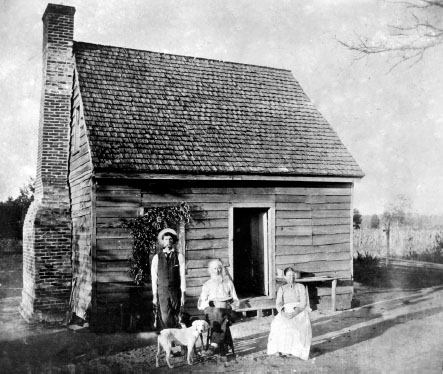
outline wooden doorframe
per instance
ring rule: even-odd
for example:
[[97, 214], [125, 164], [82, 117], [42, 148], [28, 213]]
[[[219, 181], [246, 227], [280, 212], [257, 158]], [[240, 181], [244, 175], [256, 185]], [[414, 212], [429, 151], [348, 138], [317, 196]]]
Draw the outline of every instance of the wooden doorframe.
[[274, 298], [275, 292], [275, 203], [271, 202], [267, 203], [254, 203], [241, 202], [237, 203], [231, 203], [229, 210], [229, 220], [228, 224], [229, 238], [228, 243], [229, 261], [228, 272], [234, 280], [234, 208], [250, 208], [267, 210], [268, 215], [267, 224], [267, 234], [268, 239], [266, 242], [266, 252], [264, 257], [265, 263], [265, 291], [267, 297]]

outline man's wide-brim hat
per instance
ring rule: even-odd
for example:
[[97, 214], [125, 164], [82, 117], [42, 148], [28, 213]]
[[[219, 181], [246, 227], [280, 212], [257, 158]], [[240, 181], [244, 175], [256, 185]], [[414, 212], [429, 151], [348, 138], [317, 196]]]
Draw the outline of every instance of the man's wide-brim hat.
[[166, 234], [170, 234], [173, 238], [175, 243], [176, 241], [177, 243], [178, 237], [176, 231], [170, 228], [166, 228], [162, 230], [161, 230], [158, 235], [157, 240], [158, 238], [158, 243], [162, 244], [162, 240], [164, 235]]

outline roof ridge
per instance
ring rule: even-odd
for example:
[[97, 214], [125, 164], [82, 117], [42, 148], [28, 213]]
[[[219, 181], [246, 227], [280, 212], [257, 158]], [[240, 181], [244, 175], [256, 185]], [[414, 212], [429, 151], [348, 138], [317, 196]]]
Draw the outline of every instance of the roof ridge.
[[288, 69], [273, 67], [262, 65], [244, 63], [229, 61], [200, 57], [191, 56], [175, 54], [170, 53], [160, 52], [145, 50], [134, 48], [121, 47], [88, 42], [74, 41], [74, 44], [93, 45], [93, 46], [125, 50], [150, 53], [155, 54], [171, 56], [186, 58], [196, 60], [210, 61], [215, 62], [233, 65], [248, 66], [277, 71], [281, 71], [288, 72], [292, 74], [292, 71]]

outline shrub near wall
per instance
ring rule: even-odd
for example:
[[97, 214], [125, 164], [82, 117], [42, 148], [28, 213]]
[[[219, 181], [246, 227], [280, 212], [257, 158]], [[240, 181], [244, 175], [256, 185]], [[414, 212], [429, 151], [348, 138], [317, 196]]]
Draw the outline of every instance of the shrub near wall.
[[[405, 227], [395, 228], [391, 230], [391, 255], [395, 257], [403, 257], [407, 256], [412, 252], [420, 254], [438, 247], [439, 243], [439, 239], [443, 236], [443, 230], [439, 229], [416, 229]], [[382, 257], [386, 256], [386, 236], [382, 229], [362, 229], [358, 230], [354, 230], [353, 237], [353, 244], [354, 256], [357, 252], [364, 253], [368, 253]]]
[[10, 239], [0, 239], [0, 254], [7, 254], [12, 253], [10, 254], [18, 253], [22, 253], [23, 250], [22, 241], [17, 239], [12, 239], [8, 238]]

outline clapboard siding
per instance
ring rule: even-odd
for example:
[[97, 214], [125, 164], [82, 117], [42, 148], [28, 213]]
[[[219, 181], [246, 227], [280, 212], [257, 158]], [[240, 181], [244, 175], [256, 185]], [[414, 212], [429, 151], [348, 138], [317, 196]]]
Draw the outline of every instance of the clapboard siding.
[[195, 220], [188, 225], [188, 228], [191, 229], [207, 228], [214, 229], [221, 228], [226, 230], [228, 227], [229, 222], [227, 217], [225, 218], [219, 218], [215, 217], [217, 218], [207, 219]]
[[349, 217], [350, 213], [349, 210], [340, 210], [336, 209], [336, 210], [319, 209], [317, 210], [312, 210], [312, 217], [313, 219], [320, 218], [331, 218], [335, 217], [340, 218]]
[[96, 219], [96, 224], [97, 228], [122, 228], [122, 222], [120, 218], [114, 217], [108, 218], [110, 217], [100, 217]]
[[187, 240], [186, 244], [187, 248], [187, 251], [207, 249], [226, 248], [227, 251], [228, 245], [228, 238], [223, 238], [221, 239], [213, 239], [209, 241], [204, 239], [202, 240]]
[[298, 211], [282, 210], [278, 210], [277, 208], [276, 213], [276, 218], [277, 220], [282, 219], [310, 219], [312, 218], [311, 211], [307, 210]]
[[293, 237], [300, 236], [311, 236], [313, 232], [312, 227], [312, 225], [300, 226], [278, 226], [278, 224], [276, 224], [276, 228], [275, 232], [276, 236], [282, 237], [283, 236], [289, 236]]
[[[78, 88], [78, 82], [75, 81], [73, 100], [73, 106], [79, 115], [79, 122], [73, 121], [71, 129], [75, 126], [76, 130], [71, 132], [69, 172], [70, 197], [71, 201], [72, 237], [72, 257], [73, 287], [72, 293], [73, 311], [78, 316], [82, 318], [86, 318], [86, 311], [90, 306], [92, 298], [92, 259], [91, 255], [92, 241], [92, 205], [91, 201], [92, 181], [91, 173], [92, 169], [92, 163], [87, 140], [81, 97]], [[74, 136], [77, 133], [79, 137], [78, 148], [73, 150]]]
[[288, 236], [290, 237], [280, 236], [276, 235], [276, 252], [280, 246], [293, 245], [312, 245], [313, 241], [313, 240], [312, 236]]
[[[135, 286], [130, 272], [128, 259], [132, 252], [132, 240], [127, 229], [122, 226], [121, 219], [138, 217], [143, 208], [176, 205], [184, 201], [190, 205], [193, 220], [186, 228], [186, 256], [187, 310], [193, 311], [203, 283], [208, 279], [207, 265], [211, 259], [220, 258], [225, 266], [230, 266], [229, 253], [229, 208], [240, 203], [246, 207], [263, 206], [274, 207], [275, 215], [275, 249], [275, 258], [272, 262], [279, 269], [289, 266], [318, 275], [336, 276], [342, 279], [350, 279], [350, 248], [351, 190], [349, 185], [311, 185], [301, 186], [284, 184], [272, 186], [260, 186], [248, 181], [243, 188], [239, 182], [212, 183], [195, 181], [186, 183], [174, 182], [174, 189], [160, 182], [156, 185], [124, 183], [112, 185], [109, 180], [99, 180], [96, 189], [96, 249], [95, 254], [97, 286], [97, 302], [100, 306], [108, 299], [110, 303], [127, 302], [129, 293]], [[79, 192], [75, 197], [76, 204], [81, 207], [89, 201]], [[144, 297], [152, 298], [149, 284], [142, 289]], [[343, 293], [352, 292], [344, 289]]]
[[317, 235], [313, 236], [313, 245], [338, 244], [339, 243], [350, 243], [350, 235], [348, 234], [326, 234], [324, 235]]
[[96, 219], [96, 249], [95, 253], [96, 275], [96, 299], [97, 307], [110, 304], [120, 304], [128, 308], [131, 301], [131, 293], [136, 292], [140, 297], [152, 300], [152, 294], [150, 288], [137, 286], [130, 271], [130, 265], [129, 258], [131, 257], [133, 240], [128, 229], [122, 226], [122, 218], [134, 218], [138, 216], [141, 205], [141, 189], [128, 185], [109, 185], [98, 183], [95, 191]]
[[344, 224], [346, 225], [331, 225], [313, 226], [312, 231], [314, 235], [331, 234], [350, 234], [351, 228], [349, 224]]
[[293, 255], [311, 253], [313, 254], [318, 253], [341, 252], [345, 252], [349, 254], [349, 243], [338, 243], [340, 244], [318, 245], [320, 246], [306, 245], [280, 245], [276, 251], [276, 255], [284, 255], [295, 254]]
[[96, 202], [97, 208], [102, 208], [100, 207], [107, 208], [107, 207], [114, 208], [120, 208], [129, 209], [133, 208], [137, 209], [140, 205], [140, 199], [137, 200], [139, 201], [121, 201], [101, 200], [97, 200]]
[[207, 267], [203, 267], [205, 268], [197, 268], [187, 269], [187, 275], [191, 278], [195, 278], [208, 276], [208, 271]]
[[349, 195], [315, 195], [313, 194], [310, 199], [310, 203], [314, 204], [325, 203], [351, 203], [351, 196]]
[[321, 261], [331, 261], [350, 260], [350, 252], [339, 252], [321, 253], [323, 252], [317, 253], [310, 253], [308, 252], [303, 254], [282, 254], [276, 256], [276, 264], [296, 263], [299, 265], [310, 262]]
[[225, 228], [203, 228], [195, 227], [193, 228], [188, 230], [186, 236], [189, 240], [199, 240], [205, 239], [203, 240], [220, 239], [226, 237], [227, 230], [226, 226]]
[[311, 211], [313, 205], [306, 203], [305, 203], [285, 202], [287, 203], [276, 203], [276, 210], [279, 211], [292, 211], [296, 212], [301, 211]]
[[312, 225], [315, 226], [320, 226], [341, 225], [349, 225], [350, 223], [350, 213], [349, 216], [345, 217], [341, 217], [325, 218], [314, 217], [312, 220]]
[[227, 248], [226, 246], [226, 248], [212, 249], [204, 249], [196, 251], [192, 251], [190, 250], [186, 252], [186, 257], [188, 261], [193, 260], [202, 260], [206, 259], [208, 260], [216, 258], [221, 258], [226, 256]]
[[131, 257], [132, 253], [132, 249], [133, 248], [130, 247], [126, 248], [117, 250], [113, 249], [109, 249], [97, 250], [95, 256], [96, 260], [101, 261], [116, 261], [127, 260]]
[[[343, 260], [327, 260], [311, 261], [300, 263], [296, 262], [291, 258], [278, 256], [276, 260], [276, 266], [282, 269], [288, 266], [296, 266], [297, 270], [305, 272], [311, 272], [316, 275], [321, 275], [325, 272], [344, 271], [349, 271], [349, 256]], [[349, 272], [348, 275], [344, 278], [349, 278]]]
[[176, 195], [166, 194], [157, 195], [147, 194], [143, 194], [143, 204], [148, 203], [159, 203], [163, 204], [166, 202], [187, 201], [191, 206], [194, 203], [219, 203], [242, 202], [246, 200], [251, 203], [255, 202], [259, 203], [272, 201], [274, 200], [273, 195], [259, 195], [251, 194], [247, 195], [239, 194], [187, 194]]
[[276, 221], [276, 226], [279, 227], [293, 227], [308, 226], [312, 226], [312, 220], [310, 219], [287, 218], [277, 218]]
[[115, 219], [126, 218], [134, 218], [138, 216], [138, 212], [135, 206], [120, 208], [122, 207], [107, 206], [109, 207], [96, 207], [97, 217], [104, 218], [111, 218]]
[[[100, 283], [119, 282], [129, 282], [133, 281], [133, 276], [129, 273], [130, 272], [117, 270], [118, 271], [104, 271], [101, 269], [97, 269], [97, 281], [100, 285]], [[100, 292], [97, 292], [97, 296], [100, 296]]]
[[127, 238], [131, 239], [130, 234], [128, 229], [123, 227], [104, 227], [100, 226], [102, 227], [97, 227], [97, 239], [123, 238]]
[[135, 204], [139, 205], [141, 198], [141, 193], [138, 191], [129, 191], [123, 190], [125, 191], [116, 190], [118, 191], [110, 191], [106, 193], [100, 193], [97, 197], [97, 204], [100, 206], [107, 206], [111, 203], [118, 203]]
[[[112, 250], [128, 249], [132, 248], [133, 241], [132, 238], [127, 237], [129, 238], [121, 238], [117, 239], [111, 238], [107, 238], [97, 239], [97, 251], [103, 250], [107, 250], [114, 249]], [[97, 234], [98, 236], [100, 232], [97, 228]]]
[[101, 283], [97, 285], [97, 289], [104, 294], [108, 294], [116, 292], [122, 293], [124, 292], [139, 291], [147, 295], [152, 295], [151, 285], [147, 285], [141, 288], [133, 283], [135, 282], [132, 281], [128, 282], [117, 282]]
[[211, 210], [205, 211], [201, 210], [197, 210], [195, 206], [194, 205], [194, 209], [192, 211], [193, 219], [198, 222], [195, 223], [200, 225], [201, 221], [205, 222], [205, 223], [209, 221], [207, 220], [220, 219], [228, 219], [229, 214], [228, 210]]

